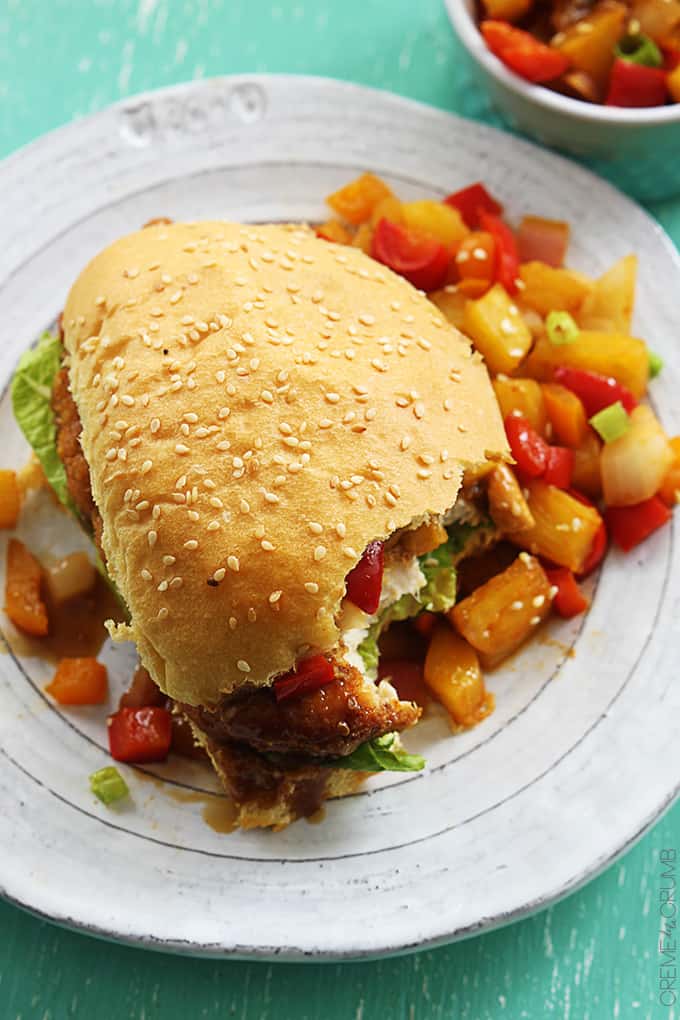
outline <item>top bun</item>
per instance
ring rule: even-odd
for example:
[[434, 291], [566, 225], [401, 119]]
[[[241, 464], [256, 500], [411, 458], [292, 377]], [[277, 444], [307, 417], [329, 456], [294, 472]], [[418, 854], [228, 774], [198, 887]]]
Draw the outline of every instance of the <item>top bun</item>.
[[136, 641], [143, 661], [160, 687], [177, 701], [210, 705], [246, 681], [259, 686], [291, 668], [301, 655], [331, 649], [340, 638], [336, 621], [348, 573], [369, 543], [453, 506], [464, 468], [508, 455], [500, 414], [481, 358], [420, 291], [358, 250], [318, 240], [310, 230], [292, 225], [247, 226], [222, 222], [154, 225], [117, 241], [92, 260], [71, 289], [63, 317], [72, 391], [83, 424], [81, 444], [90, 467], [93, 494], [103, 520], [103, 545], [110, 574], [128, 604], [131, 622], [124, 635]]

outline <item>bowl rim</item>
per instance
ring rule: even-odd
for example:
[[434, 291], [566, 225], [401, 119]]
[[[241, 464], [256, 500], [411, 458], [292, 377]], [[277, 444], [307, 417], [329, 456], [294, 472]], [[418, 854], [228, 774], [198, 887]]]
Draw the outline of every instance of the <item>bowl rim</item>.
[[671, 105], [649, 108], [632, 108], [610, 107], [588, 103], [562, 95], [544, 86], [528, 83], [505, 67], [502, 62], [488, 50], [479, 31], [472, 12], [473, 0], [444, 0], [452, 24], [459, 38], [472, 57], [494, 78], [522, 98], [547, 110], [592, 123], [634, 126], [648, 126], [680, 122], [680, 103]]

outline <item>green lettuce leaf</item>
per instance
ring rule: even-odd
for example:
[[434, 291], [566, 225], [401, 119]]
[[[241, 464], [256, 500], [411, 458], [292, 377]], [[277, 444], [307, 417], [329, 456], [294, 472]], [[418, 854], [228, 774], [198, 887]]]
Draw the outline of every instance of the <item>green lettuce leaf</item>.
[[351, 755], [325, 763], [329, 767], [371, 772], [394, 771], [409, 772], [422, 770], [425, 766], [425, 759], [421, 756], [407, 753], [399, 744], [398, 737], [396, 733], [390, 733], [361, 745]]
[[377, 670], [379, 659], [379, 655], [378, 640], [380, 632], [380, 628], [378, 624], [373, 624], [369, 629], [368, 634], [361, 643], [357, 646], [357, 650], [363, 661], [366, 669], [369, 673], [373, 673]]
[[57, 453], [56, 444], [56, 427], [51, 401], [53, 383], [60, 366], [61, 351], [59, 338], [46, 331], [42, 336], [37, 346], [25, 352], [20, 361], [12, 381], [11, 394], [14, 415], [22, 431], [42, 465], [48, 482], [60, 500], [72, 513], [77, 513], [69, 495], [65, 469]]
[[456, 566], [465, 552], [469, 544], [493, 527], [493, 523], [483, 518], [479, 523], [474, 524], [456, 523], [447, 528], [448, 540], [436, 549], [419, 557], [420, 567], [426, 579], [426, 584], [417, 595], [423, 610], [439, 613], [447, 612], [455, 604], [457, 593], [457, 579]]

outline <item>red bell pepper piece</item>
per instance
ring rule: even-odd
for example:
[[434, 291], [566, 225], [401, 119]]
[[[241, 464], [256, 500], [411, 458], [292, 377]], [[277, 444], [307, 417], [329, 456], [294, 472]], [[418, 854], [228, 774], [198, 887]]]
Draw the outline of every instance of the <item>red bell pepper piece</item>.
[[108, 731], [110, 752], [113, 758], [118, 761], [140, 763], [160, 761], [166, 758], [171, 746], [172, 732], [171, 713], [165, 708], [148, 706], [139, 708], [122, 708], [108, 718]]
[[573, 572], [567, 568], [562, 567], [553, 569], [546, 569], [546, 574], [551, 585], [558, 589], [551, 603], [555, 611], [563, 618], [571, 618], [585, 611], [588, 607], [589, 601], [582, 593], [575, 579]]
[[481, 211], [497, 215], [501, 215], [503, 211], [503, 206], [493, 198], [481, 182], [478, 182], [449, 195], [444, 199], [445, 203], [457, 209], [460, 213], [466, 225], [473, 230], [479, 227], [479, 219]]
[[[585, 577], [592, 573], [604, 558], [608, 545], [608, 536], [606, 526], [603, 520], [593, 539], [591, 549], [584, 563], [579, 576]], [[597, 509], [596, 504], [582, 493], [574, 489], [570, 488], [568, 491], [571, 496], [585, 505]]]
[[627, 507], [610, 507], [605, 510], [605, 519], [614, 542], [626, 553], [639, 544], [656, 530], [665, 524], [671, 517], [671, 511], [658, 497], [655, 496], [636, 505]]
[[449, 250], [436, 239], [420, 235], [386, 219], [380, 219], [373, 234], [371, 252], [372, 256], [408, 280], [418, 289], [429, 292], [442, 286], [445, 278], [451, 256]]
[[550, 81], [565, 73], [571, 65], [569, 59], [558, 50], [542, 43], [531, 34], [500, 20], [486, 20], [481, 23], [480, 30], [490, 50], [508, 67], [523, 78], [533, 83], [538, 83]]
[[672, 47], [665, 45], [661, 45], [661, 49], [663, 58], [663, 69], [667, 72], [671, 72], [677, 68], [680, 63], [680, 51]]
[[543, 478], [545, 482], [561, 489], [568, 489], [571, 483], [574, 464], [574, 451], [565, 447], [549, 446], [546, 466]]
[[381, 595], [384, 566], [384, 551], [383, 542], [375, 541], [368, 545], [359, 561], [346, 577], [346, 594], [350, 601], [365, 612], [371, 615], [377, 611]]
[[378, 678], [388, 680], [398, 693], [400, 700], [414, 702], [420, 706], [425, 707], [429, 699], [428, 691], [424, 683], [423, 662], [404, 660], [392, 660], [379, 663], [378, 672]]
[[318, 689], [327, 685], [335, 680], [335, 674], [331, 662], [324, 656], [320, 654], [308, 658], [300, 662], [294, 671], [276, 680], [273, 685], [274, 692], [277, 703], [294, 695], [301, 695]]
[[644, 108], [665, 105], [667, 98], [666, 71], [662, 68], [649, 67], [617, 57], [612, 68], [606, 101], [606, 105], [619, 107]]
[[421, 637], [429, 640], [439, 619], [437, 614], [428, 611], [424, 611], [414, 618], [412, 622], [413, 627]]
[[526, 418], [512, 414], [505, 418], [505, 429], [512, 454], [520, 471], [529, 478], [537, 478], [543, 475], [548, 463], [549, 446], [541, 436], [535, 431]]
[[585, 370], [572, 368], [563, 365], [557, 367], [554, 372], [554, 380], [573, 392], [579, 397], [584, 405], [587, 415], [591, 417], [599, 411], [620, 400], [628, 414], [637, 406], [637, 402], [630, 390], [612, 377]]
[[481, 210], [479, 216], [481, 228], [491, 234], [495, 242], [496, 260], [496, 279], [510, 295], [517, 292], [517, 279], [519, 275], [519, 257], [515, 237], [512, 231], [503, 220], [497, 216]]

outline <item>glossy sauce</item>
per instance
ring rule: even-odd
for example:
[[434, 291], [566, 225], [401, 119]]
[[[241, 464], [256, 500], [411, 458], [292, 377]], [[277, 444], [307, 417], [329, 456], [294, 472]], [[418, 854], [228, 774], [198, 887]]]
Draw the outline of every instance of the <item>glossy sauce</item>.
[[70, 599], [58, 606], [47, 602], [49, 625], [49, 634], [43, 638], [32, 638], [17, 631], [11, 642], [13, 650], [20, 655], [36, 656], [52, 662], [65, 657], [96, 657], [108, 636], [104, 623], [110, 618], [119, 623], [125, 619], [124, 612], [118, 600], [107, 583], [97, 573], [94, 585], [89, 592]]
[[231, 833], [238, 828], [237, 822], [238, 810], [233, 801], [227, 795], [218, 795], [200, 791], [183, 790], [172, 786], [160, 778], [140, 770], [135, 773], [137, 779], [146, 783], [150, 783], [174, 801], [181, 804], [203, 804], [202, 816], [204, 821], [213, 831], [223, 834]]

